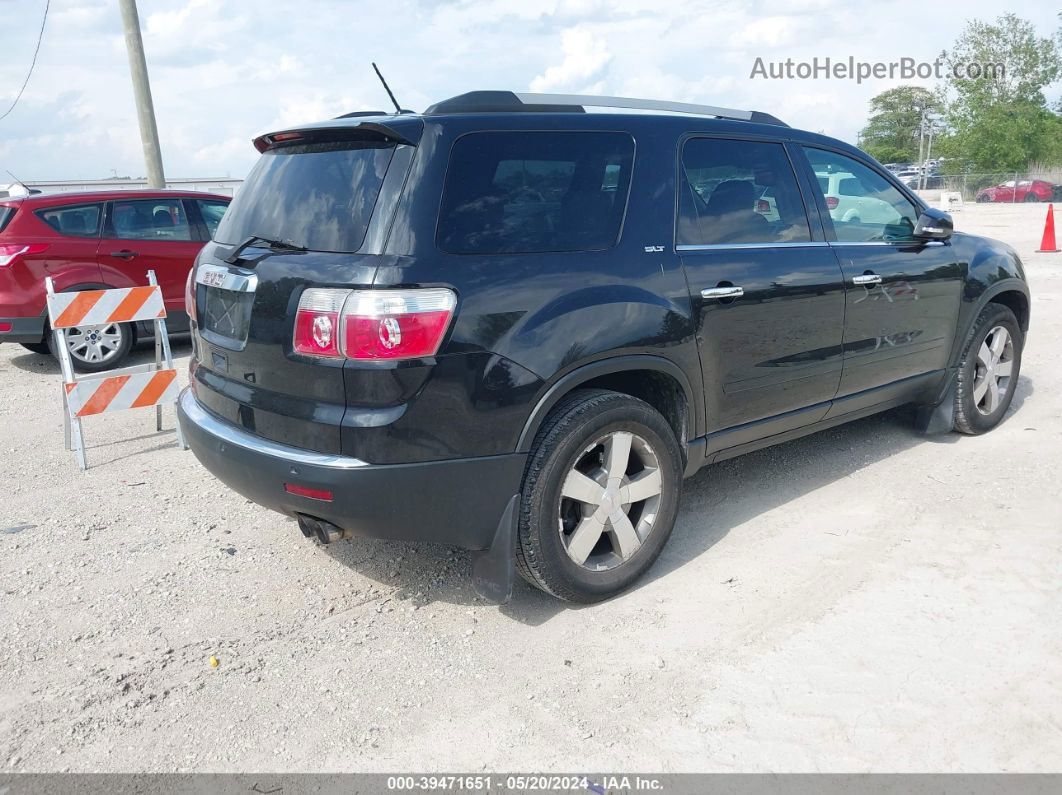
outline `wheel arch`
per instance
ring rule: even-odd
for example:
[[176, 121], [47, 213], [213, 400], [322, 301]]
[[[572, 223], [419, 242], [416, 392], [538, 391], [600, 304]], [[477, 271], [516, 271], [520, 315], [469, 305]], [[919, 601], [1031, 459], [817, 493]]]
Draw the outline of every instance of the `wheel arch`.
[[1011, 309], [1018, 320], [1020, 328], [1023, 334], [1028, 332], [1030, 319], [1030, 299], [1027, 291], [1016, 289], [1014, 285], [1002, 284], [999, 288], [988, 291], [988, 297], [982, 301], [978, 309], [978, 315], [987, 303], [999, 303]]
[[582, 365], [564, 375], [551, 384], [538, 400], [524, 426], [517, 443], [517, 452], [528, 452], [537, 432], [552, 408], [565, 396], [576, 389], [592, 387], [608, 389], [630, 395], [646, 401], [661, 413], [672, 427], [685, 456], [688, 441], [700, 434], [703, 409], [700, 403], [700, 392], [694, 390], [686, 374], [678, 364], [664, 357], [649, 355], [628, 355], [601, 360]]

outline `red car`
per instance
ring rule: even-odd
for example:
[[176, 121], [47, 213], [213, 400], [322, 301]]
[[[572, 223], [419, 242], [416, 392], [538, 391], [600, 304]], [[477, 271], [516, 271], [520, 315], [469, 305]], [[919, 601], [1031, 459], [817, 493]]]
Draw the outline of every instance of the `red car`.
[[1054, 200], [1058, 194], [1056, 186], [1051, 182], [1040, 180], [1010, 180], [998, 185], [981, 189], [976, 195], [976, 202], [1045, 202]]
[[[71, 194], [34, 195], [0, 199], [0, 342], [16, 342], [36, 353], [49, 353], [51, 340], [46, 317], [44, 278], [50, 275], [58, 292], [146, 285], [148, 270], [155, 270], [168, 312], [168, 331], [187, 332], [189, 327], [184, 308], [184, 284], [197, 253], [213, 234], [231, 198], [203, 193], [162, 190], [130, 190]], [[75, 368], [86, 372], [113, 368], [123, 360], [137, 338], [152, 337], [152, 323], [79, 327], [66, 335]]]

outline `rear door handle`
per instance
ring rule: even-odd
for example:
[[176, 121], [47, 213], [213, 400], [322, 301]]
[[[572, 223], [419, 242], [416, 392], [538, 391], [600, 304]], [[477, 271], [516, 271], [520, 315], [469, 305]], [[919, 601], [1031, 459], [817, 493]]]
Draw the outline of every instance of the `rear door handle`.
[[114, 252], [111, 252], [111, 256], [116, 258], [127, 259], [131, 259], [138, 256], [138, 252], [126, 249]]
[[880, 284], [882, 281], [882, 276], [875, 274], [864, 274], [855, 276], [852, 280], [854, 285], [867, 285]]
[[701, 297], [704, 299], [714, 299], [735, 298], [743, 296], [743, 288], [739, 286], [721, 286], [723, 287], [706, 288], [701, 291]]

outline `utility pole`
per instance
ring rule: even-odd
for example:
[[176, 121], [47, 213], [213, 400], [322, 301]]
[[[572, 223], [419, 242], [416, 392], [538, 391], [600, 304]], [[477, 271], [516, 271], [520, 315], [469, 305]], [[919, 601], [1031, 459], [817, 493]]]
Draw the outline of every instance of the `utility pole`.
[[122, 19], [142, 143], [147, 170], [149, 188], [164, 188], [166, 184], [163, 168], [159, 141], [136, 4], [136, 0], [120, 0]]

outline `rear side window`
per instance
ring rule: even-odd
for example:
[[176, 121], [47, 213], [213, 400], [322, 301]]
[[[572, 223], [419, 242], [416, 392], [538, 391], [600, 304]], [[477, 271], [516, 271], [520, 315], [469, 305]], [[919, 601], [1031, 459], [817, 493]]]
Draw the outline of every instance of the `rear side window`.
[[679, 245], [727, 245], [756, 243], [763, 244], [810, 241], [809, 225], [794, 173], [782, 145], [777, 143], [701, 138], [687, 140], [682, 153], [683, 179], [677, 235]]
[[119, 239], [139, 240], [167, 242], [192, 240], [191, 229], [181, 200], [152, 199], [154, 200], [115, 201], [112, 207], [110, 223], [114, 236]]
[[634, 156], [634, 141], [629, 134], [613, 132], [491, 132], [465, 134], [454, 143], [446, 176], [436, 244], [446, 252], [462, 254], [492, 254], [606, 250], [617, 242], [627, 201]]
[[95, 237], [99, 234], [102, 204], [91, 204], [89, 205], [65, 206], [37, 211], [37, 215], [47, 224], [62, 235], [80, 237]]
[[2, 232], [14, 216], [17, 210], [18, 209], [14, 207], [0, 205], [0, 232]]
[[286, 146], [264, 152], [221, 220], [214, 237], [217, 242], [234, 246], [253, 236], [285, 241], [317, 251], [354, 252], [361, 247], [380, 189], [394, 150], [391, 144], [361, 141], [340, 141]]

